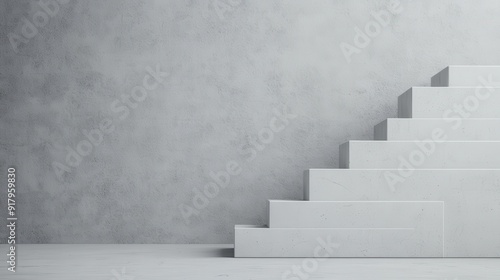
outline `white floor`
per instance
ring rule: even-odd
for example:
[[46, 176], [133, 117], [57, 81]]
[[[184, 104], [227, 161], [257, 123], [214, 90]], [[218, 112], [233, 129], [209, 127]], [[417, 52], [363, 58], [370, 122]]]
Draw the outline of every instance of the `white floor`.
[[[252, 279], [352, 279], [383, 280], [422, 279], [457, 280], [474, 279], [500, 279], [500, 258], [453, 259], [323, 259], [281, 258], [277, 259], [267, 258], [233, 258], [232, 245], [78, 245], [24, 245], [20, 244], [17, 253], [17, 273], [7, 272], [6, 262], [2, 261], [0, 280], [28, 279], [45, 280], [69, 279], [74, 280], [79, 279], [92, 280], [96, 279], [115, 280], [169, 279], [233, 279], [237, 280]], [[8, 247], [3, 243], [0, 247], [5, 261]]]

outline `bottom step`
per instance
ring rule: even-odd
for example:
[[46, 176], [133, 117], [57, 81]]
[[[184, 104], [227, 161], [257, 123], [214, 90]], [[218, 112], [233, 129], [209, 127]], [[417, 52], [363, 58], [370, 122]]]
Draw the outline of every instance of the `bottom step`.
[[304, 201], [271, 201], [270, 213], [271, 223], [271, 228], [264, 226], [251, 226], [245, 225], [235, 226], [235, 257], [390, 257], [444, 257], [443, 233], [444, 229], [444, 203], [440, 201], [391, 201], [358, 201], [342, 202], [330, 201], [326, 202]]
[[374, 228], [358, 229], [302, 228], [268, 228], [264, 226], [254, 226], [240, 225], [235, 227], [235, 257], [309, 257], [313, 258], [338, 257], [443, 257], [443, 240], [442, 229], [430, 228], [427, 234], [419, 234], [413, 229], [378, 229]]

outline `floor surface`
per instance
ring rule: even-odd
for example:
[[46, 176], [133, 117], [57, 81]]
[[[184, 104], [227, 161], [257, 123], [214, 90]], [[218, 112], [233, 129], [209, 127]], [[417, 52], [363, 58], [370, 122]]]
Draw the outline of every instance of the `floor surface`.
[[[323, 259], [281, 258], [277, 259], [267, 258], [233, 258], [232, 245], [155, 245], [151, 244], [123, 245], [21, 245], [17, 249], [17, 273], [8, 272], [5, 260], [3, 261], [0, 276], [1, 280], [29, 279], [44, 280], [72, 280], [79, 279], [92, 280], [96, 279], [115, 280], [169, 279], [233, 279], [237, 280], [252, 279], [330, 279], [368, 279], [372, 280], [385, 279], [425, 279], [454, 280], [477, 279], [500, 279], [500, 258], [453, 259]], [[3, 243], [0, 247], [6, 260], [7, 246]]]

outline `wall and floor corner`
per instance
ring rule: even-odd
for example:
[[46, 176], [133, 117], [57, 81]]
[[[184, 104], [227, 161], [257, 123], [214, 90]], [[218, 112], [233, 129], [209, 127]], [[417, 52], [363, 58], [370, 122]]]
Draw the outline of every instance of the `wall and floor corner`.
[[[19, 243], [233, 243], [233, 224], [263, 224], [266, 220], [267, 199], [303, 199], [302, 171], [311, 168], [339, 167], [338, 145], [351, 139], [373, 140], [373, 126], [387, 118], [397, 116], [397, 97], [412, 86], [428, 86], [430, 76], [449, 64], [482, 65], [500, 64], [499, 7], [496, 1], [400, 1], [395, 12], [390, 1], [192, 1], [115, 1], [58, 1], [57, 8], [40, 5], [38, 1], [0, 1], [1, 24], [0, 57], [0, 180], [5, 183], [7, 167], [16, 166], [18, 183]], [[0, 188], [0, 209], [6, 209], [6, 188]], [[0, 238], [4, 241], [8, 230], [0, 226]], [[381, 22], [379, 30], [373, 30], [374, 22]], [[0, 211], [0, 219], [6, 219], [7, 211]]]

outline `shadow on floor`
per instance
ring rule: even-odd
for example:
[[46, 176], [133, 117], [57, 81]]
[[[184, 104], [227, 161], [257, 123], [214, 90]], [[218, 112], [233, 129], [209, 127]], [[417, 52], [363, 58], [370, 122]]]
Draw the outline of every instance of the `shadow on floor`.
[[214, 257], [219, 257], [234, 258], [234, 248], [216, 248], [213, 253], [214, 255]]

